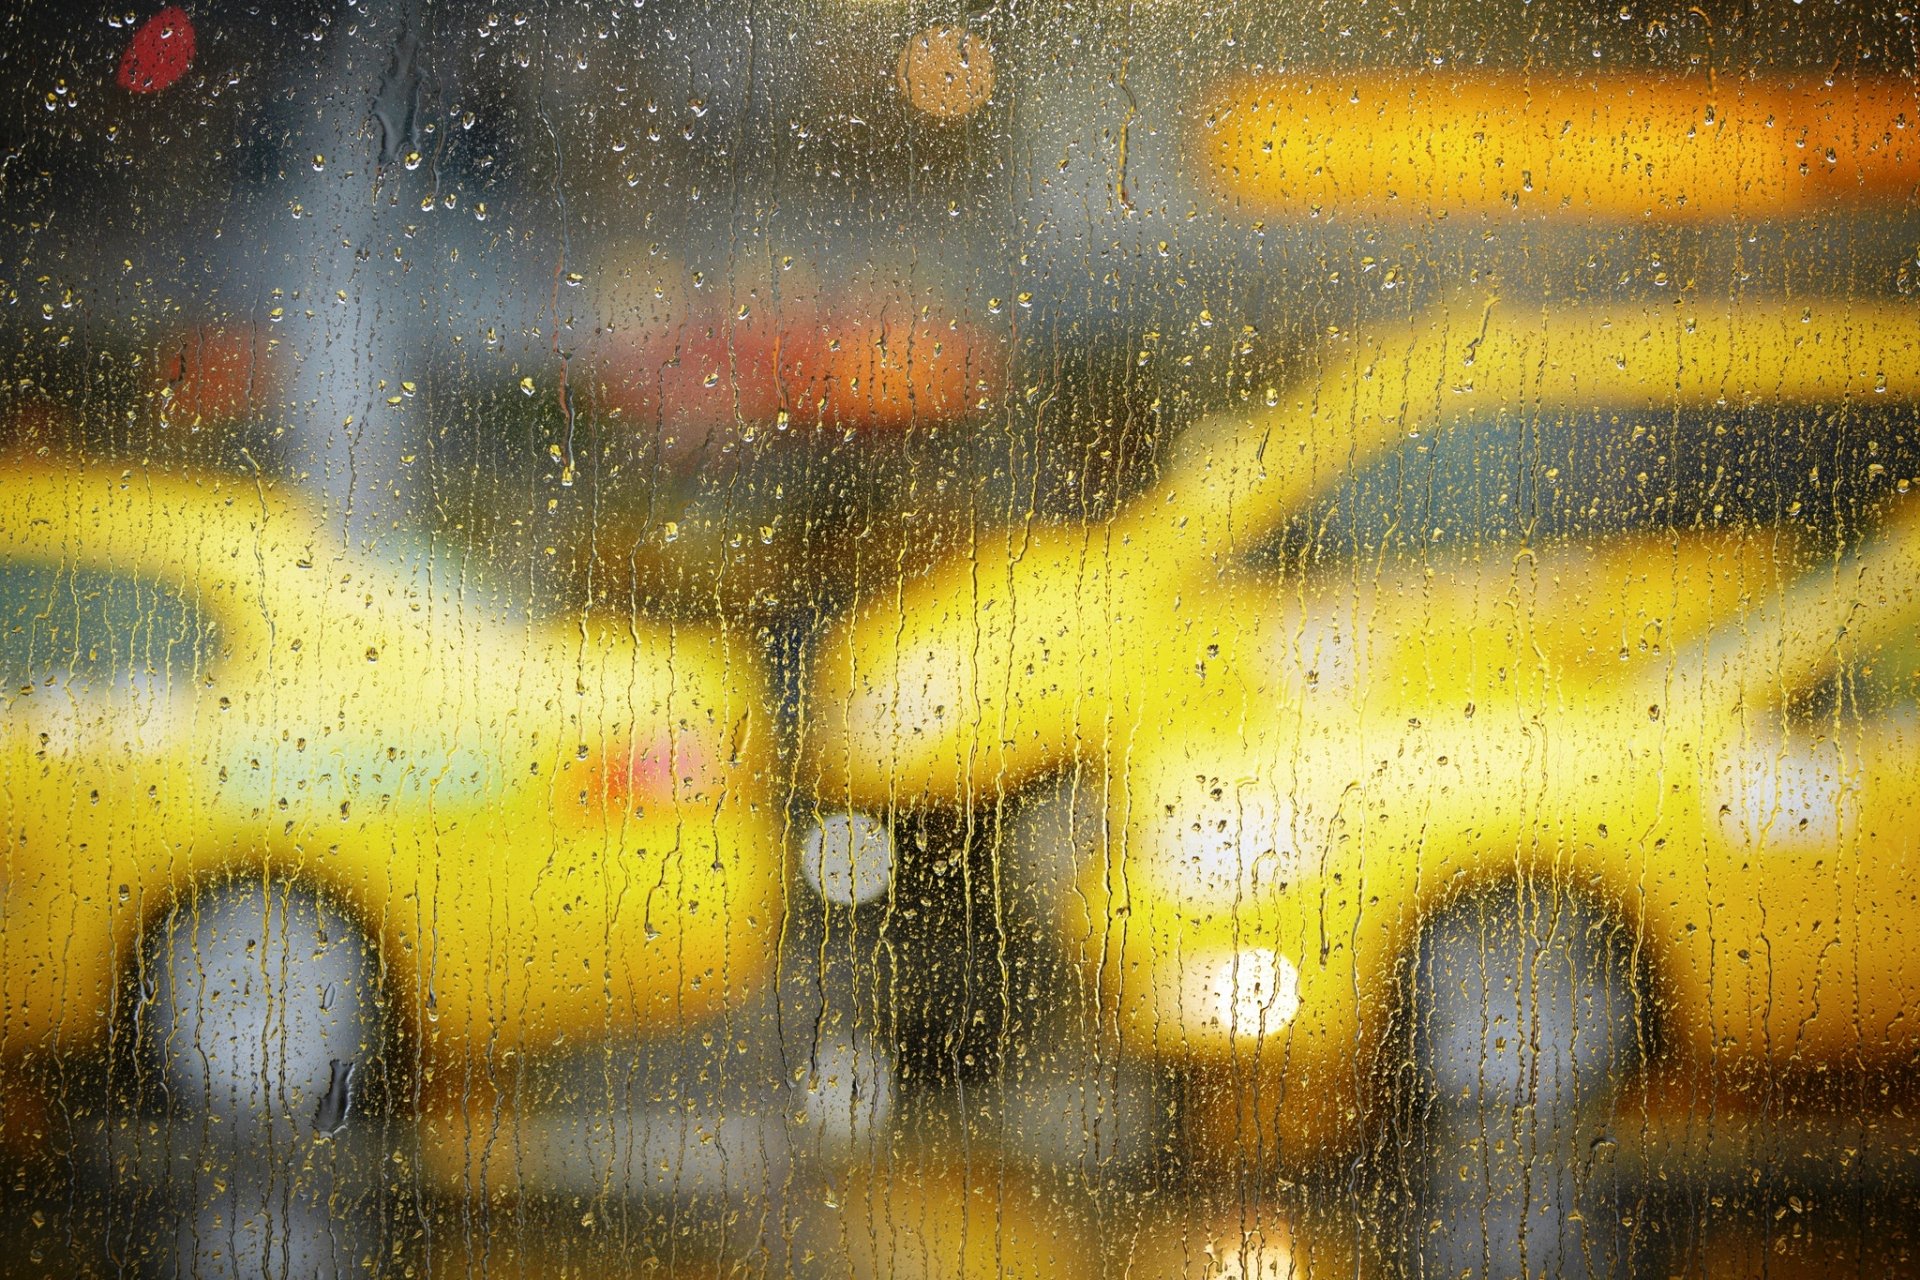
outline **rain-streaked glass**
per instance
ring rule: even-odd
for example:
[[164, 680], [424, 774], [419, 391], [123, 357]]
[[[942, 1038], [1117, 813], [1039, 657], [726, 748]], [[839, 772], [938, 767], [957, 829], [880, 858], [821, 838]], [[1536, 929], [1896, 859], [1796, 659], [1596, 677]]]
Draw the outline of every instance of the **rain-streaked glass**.
[[7, 1275], [1028, 1278], [1894, 1276], [1920, 1268], [1920, 639], [1920, 35], [1899, 6], [1599, 4], [1552, 0], [927, 5], [918, 0], [594, 0], [513, 10], [446, 0], [202, 0], [128, 8], [18, 5], [0, 44], [0, 1271]]

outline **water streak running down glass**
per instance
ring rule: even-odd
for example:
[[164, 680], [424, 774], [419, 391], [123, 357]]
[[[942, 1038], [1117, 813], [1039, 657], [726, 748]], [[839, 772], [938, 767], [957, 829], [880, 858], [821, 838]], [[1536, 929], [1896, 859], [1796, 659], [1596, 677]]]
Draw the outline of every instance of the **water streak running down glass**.
[[1920, 913], [1915, 734], [1920, 731], [1920, 41], [1900, 8], [1580, 2], [927, 4], [893, 0], [598, 0], [514, 9], [447, 0], [201, 0], [95, 12], [33, 0], [0, 43], [0, 816], [0, 1272], [39, 1276], [764, 1276], [877, 1280], [1885, 1276], [1913, 1273], [1920, 1208]]

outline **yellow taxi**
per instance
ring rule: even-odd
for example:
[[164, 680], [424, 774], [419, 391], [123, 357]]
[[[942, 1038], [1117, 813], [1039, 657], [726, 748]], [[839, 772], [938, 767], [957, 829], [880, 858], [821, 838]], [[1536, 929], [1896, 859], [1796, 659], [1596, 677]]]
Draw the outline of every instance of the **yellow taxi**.
[[346, 1120], [355, 1071], [397, 1037], [430, 1093], [483, 1061], [553, 1042], [688, 1027], [758, 991], [771, 968], [784, 862], [780, 818], [768, 796], [768, 687], [758, 655], [721, 629], [534, 619], [469, 557], [401, 542], [383, 559], [347, 546], [339, 518], [256, 480], [16, 458], [0, 468], [0, 654], [6, 673], [0, 788], [7, 817], [0, 941], [0, 1046], [11, 1063], [67, 1058], [134, 1037], [153, 1042], [184, 1102], [247, 1115], [271, 1108], [310, 1130]]
[[[1068, 762], [1106, 810], [1063, 900], [1065, 946], [1101, 983], [1129, 1053], [1230, 1075], [1194, 1139], [1304, 1160], [1351, 1146], [1374, 1119], [1410, 1017], [1434, 1040], [1453, 1022], [1500, 1012], [1491, 980], [1421, 950], [1475, 902], [1511, 889], [1531, 935], [1583, 934], [1562, 1004], [1590, 1042], [1623, 1036], [1710, 1077], [1708, 1093], [1837, 1063], [1894, 1073], [1914, 1055], [1920, 964], [1899, 939], [1920, 916], [1912, 885], [1911, 691], [1868, 716], [1854, 706], [1861, 673], [1890, 671], [1920, 609], [1920, 519], [1879, 517], [1907, 486], [1896, 438], [1920, 388], [1920, 330], [1909, 307], [1867, 302], [1524, 306], [1455, 303], [1402, 329], [1346, 340], [1281, 404], [1199, 423], [1157, 485], [1105, 527], [1016, 529], [1005, 547], [917, 582], [853, 619], [824, 649], [815, 672], [815, 756], [828, 792], [868, 808], [992, 799]], [[1398, 478], [1387, 518], [1425, 519], [1410, 456], [1505, 422], [1517, 442], [1472, 480], [1524, 516], [1553, 506], [1556, 470], [1535, 442], [1546, 423], [1569, 424], [1638, 521], [1567, 511], [1564, 536], [1460, 539], [1441, 520], [1400, 531], [1402, 548], [1322, 556], [1337, 510], [1315, 502], [1376, 462]], [[1766, 519], [1720, 518], [1747, 480], [1712, 472], [1680, 482], [1672, 455], [1686, 440], [1725, 438], [1741, 421], [1760, 424], [1737, 444], [1813, 495], [1860, 492], [1859, 507], [1816, 512], [1785, 496]], [[1472, 1042], [1429, 1073], [1441, 1092], [1483, 1090], [1519, 1050]], [[1425, 965], [1428, 993], [1478, 1000], [1466, 1014], [1407, 1007]], [[1624, 950], [1630, 991], [1578, 987]], [[1278, 535], [1292, 572], [1259, 570], [1245, 553]], [[1525, 1040], [1528, 998], [1508, 990], [1507, 1039]], [[1844, 476], [1811, 441], [1857, 441]], [[1649, 472], [1623, 467], [1642, 448]]]
[[[1295, 678], [1189, 697], [1116, 765], [1108, 849], [1083, 874], [1082, 938], [1100, 942], [1138, 1051], [1261, 1066], [1271, 1072], [1267, 1114], [1237, 1117], [1285, 1152], [1348, 1139], [1363, 1113], [1419, 933], [1466, 895], [1518, 882], [1540, 929], [1618, 930], [1640, 950], [1650, 987], [1584, 1012], [1594, 1038], [1615, 1018], [1648, 1019], [1656, 1005], [1671, 1048], [1713, 1090], [1822, 1063], [1898, 1069], [1917, 1048], [1908, 1014], [1920, 992], [1920, 963], [1900, 939], [1920, 915], [1907, 818], [1913, 806], [1911, 699], [1903, 714], [1802, 713], [1859, 668], [1895, 663], [1919, 605], [1920, 534], [1908, 521], [1835, 571], [1777, 590], [1778, 561], [1744, 537], [1542, 554], [1520, 565], [1445, 565], [1443, 590], [1421, 574], [1362, 590], [1357, 610], [1375, 620], [1350, 661], [1324, 643]], [[1336, 635], [1349, 606], [1300, 615], [1294, 635]]]

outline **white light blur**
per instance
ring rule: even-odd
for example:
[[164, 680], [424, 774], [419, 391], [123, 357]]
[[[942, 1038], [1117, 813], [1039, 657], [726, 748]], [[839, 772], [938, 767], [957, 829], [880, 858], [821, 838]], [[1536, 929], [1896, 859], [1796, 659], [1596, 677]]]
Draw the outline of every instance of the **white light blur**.
[[1188, 968], [1185, 996], [1187, 1008], [1203, 1010], [1209, 1021], [1235, 1036], [1255, 1036], [1282, 1031], [1298, 1013], [1300, 1002], [1298, 969], [1289, 959], [1268, 948], [1254, 947], [1226, 953]]

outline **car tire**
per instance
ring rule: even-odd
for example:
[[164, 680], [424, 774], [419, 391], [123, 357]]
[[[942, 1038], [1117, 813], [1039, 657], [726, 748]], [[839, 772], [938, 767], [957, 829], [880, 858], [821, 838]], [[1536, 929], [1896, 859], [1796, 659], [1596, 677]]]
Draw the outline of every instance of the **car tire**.
[[161, 1087], [160, 1108], [174, 1119], [210, 1117], [249, 1137], [305, 1137], [340, 1133], [365, 1108], [362, 1100], [384, 1057], [387, 1024], [376, 945], [354, 919], [313, 887], [247, 876], [199, 886], [182, 895], [148, 933], [140, 984], [138, 1049], [145, 1072]]
[[1464, 897], [1437, 911], [1421, 928], [1406, 987], [1406, 1058], [1415, 1090], [1406, 1173], [1410, 1216], [1406, 1271], [1413, 1275], [1479, 1278], [1516, 1275], [1625, 1278], [1643, 1270], [1620, 1189], [1586, 1160], [1596, 1131], [1604, 1131], [1625, 1081], [1639, 1068], [1647, 1041], [1645, 990], [1631, 933], [1595, 901], [1523, 882]]

